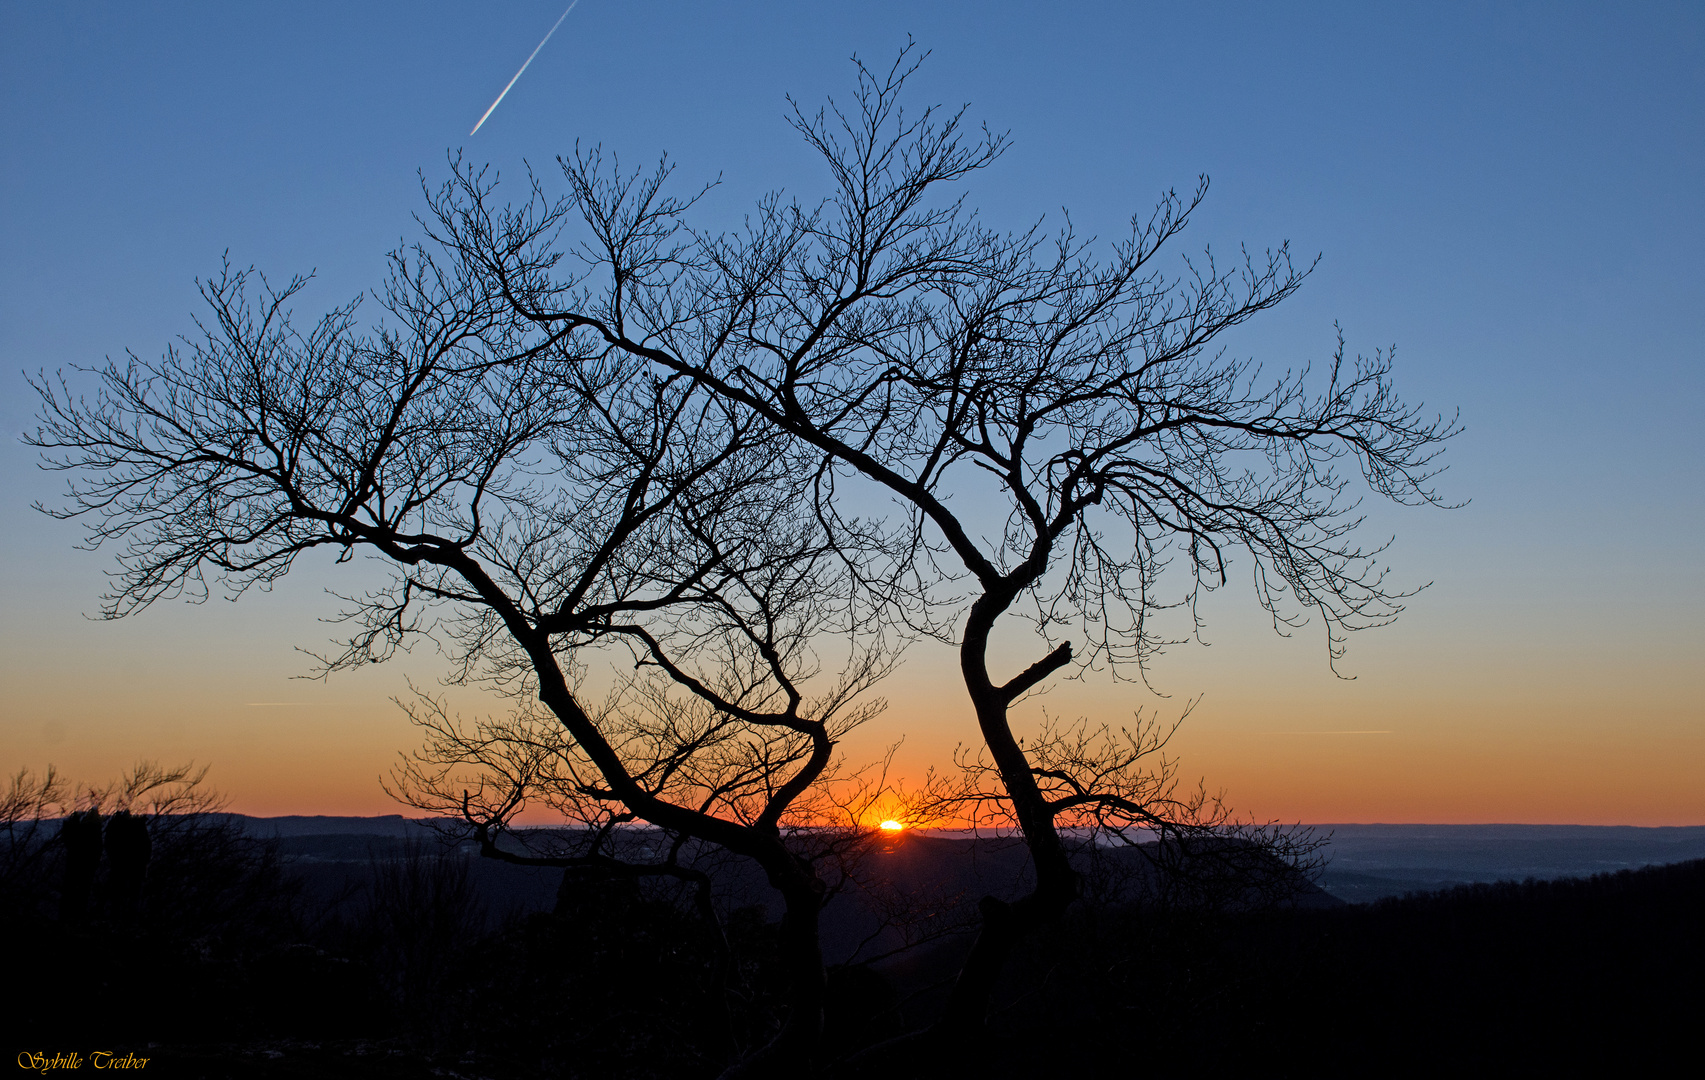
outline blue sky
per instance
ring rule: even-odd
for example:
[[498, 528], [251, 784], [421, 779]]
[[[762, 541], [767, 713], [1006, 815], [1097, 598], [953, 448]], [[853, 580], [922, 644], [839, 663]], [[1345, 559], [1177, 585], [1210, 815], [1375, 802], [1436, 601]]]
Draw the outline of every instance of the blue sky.
[[[1213, 193], [1182, 249], [1291, 246], [1323, 261], [1301, 294], [1231, 344], [1280, 367], [1328, 354], [1336, 320], [1359, 352], [1396, 345], [1405, 395], [1462, 412], [1468, 431], [1449, 451], [1446, 494], [1473, 502], [1452, 513], [1374, 511], [1372, 528], [1399, 535], [1392, 559], [1408, 581], [1436, 581], [1398, 625], [1352, 645], [1352, 685], [1332, 680], [1316, 640], [1273, 641], [1236, 591], [1215, 600], [1212, 649], [1177, 650], [1157, 664], [1156, 684], [1179, 699], [1206, 693], [1185, 745], [1191, 765], [1259, 813], [1321, 819], [1705, 822], [1705, 561], [1705, 464], [1699, 410], [1705, 294], [1705, 9], [1697, 5], [1006, 4], [696, 5], [583, 0], [476, 137], [466, 133], [562, 10], [557, 4], [28, 4], [0, 1], [0, 422], [1, 765], [60, 765], [95, 780], [142, 756], [210, 758], [233, 796], [283, 810], [291, 797], [382, 812], [373, 777], [410, 736], [386, 702], [407, 670], [431, 677], [431, 658], [321, 686], [288, 682], [329, 610], [311, 573], [252, 604], [147, 613], [130, 626], [90, 624], [104, 558], [72, 550], [78, 534], [26, 509], [57, 489], [14, 438], [34, 423], [20, 373], [159, 349], [192, 326], [195, 284], [226, 252], [277, 277], [317, 270], [305, 307], [326, 308], [375, 283], [386, 248], [412, 235], [421, 172], [434, 181], [455, 149], [514, 178], [581, 143], [599, 143], [637, 165], [667, 149], [684, 180], [722, 178], [705, 213], [729, 228], [763, 190], [819, 191], [817, 166], [783, 121], [786, 93], [810, 107], [851, 87], [850, 54], [885, 65], [910, 37], [933, 53], [912, 86], [916, 104], [970, 105], [969, 118], [1013, 135], [1013, 149], [970, 190], [988, 220], [1015, 228], [1068, 207], [1080, 230], [1113, 238], [1162, 191], [1210, 174]], [[921, 730], [908, 703], [929, 697], [923, 675], [910, 675], [885, 722], [923, 756], [943, 754], [961, 734]], [[1360, 724], [1363, 716], [1394, 735], [1322, 745], [1263, 732]], [[309, 695], [315, 718], [257, 720], [245, 703]], [[1128, 707], [1108, 689], [1061, 697], [1086, 709]], [[320, 777], [263, 798], [269, 770]]]

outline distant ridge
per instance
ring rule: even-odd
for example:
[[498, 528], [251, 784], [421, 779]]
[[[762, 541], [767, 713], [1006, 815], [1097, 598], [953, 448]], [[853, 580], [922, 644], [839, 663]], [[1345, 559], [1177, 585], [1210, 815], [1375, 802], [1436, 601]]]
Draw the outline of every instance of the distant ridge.
[[[1312, 825], [1317, 835], [1330, 835], [1329, 862], [1318, 883], [1329, 895], [1359, 903], [1412, 892], [1438, 890], [1465, 884], [1569, 878], [1705, 858], [1705, 826], [1635, 826], [1492, 824], [1341, 823]], [[315, 837], [371, 838], [395, 841], [435, 837], [432, 821], [393, 814], [372, 817], [313, 815], [265, 817], [231, 815], [250, 835], [288, 840]], [[349, 857], [342, 852], [366, 852], [365, 846], [346, 843], [311, 848], [319, 858]], [[965, 838], [955, 833], [923, 831], [914, 840], [950, 841]]]
[[250, 835], [262, 837], [286, 837], [344, 835], [403, 837], [432, 834], [432, 826], [428, 819], [410, 819], [398, 814], [369, 817], [315, 815], [291, 815], [272, 817], [254, 817], [232, 813], [231, 817]]
[[1330, 835], [1329, 862], [1320, 884], [1330, 893], [1353, 902], [1366, 902], [1417, 891], [1433, 891], [1467, 884], [1588, 877], [1592, 875], [1705, 858], [1705, 826], [1671, 826], [1665, 827], [1501, 824], [1455, 825], [1428, 824], [1340, 824], [1314, 826], [1317, 835]]

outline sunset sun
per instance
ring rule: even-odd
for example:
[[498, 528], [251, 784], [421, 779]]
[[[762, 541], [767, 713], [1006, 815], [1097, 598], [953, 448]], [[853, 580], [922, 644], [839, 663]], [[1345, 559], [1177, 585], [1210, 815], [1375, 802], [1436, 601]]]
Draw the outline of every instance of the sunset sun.
[[897, 832], [904, 829], [904, 825], [900, 822], [896, 820], [890, 819], [880, 823], [880, 829], [887, 832]]

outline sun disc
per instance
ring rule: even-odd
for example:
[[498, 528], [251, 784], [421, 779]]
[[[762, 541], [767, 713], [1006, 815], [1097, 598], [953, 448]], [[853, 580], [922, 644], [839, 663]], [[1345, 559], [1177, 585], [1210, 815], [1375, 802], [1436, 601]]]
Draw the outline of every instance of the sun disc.
[[896, 832], [904, 828], [903, 824], [899, 821], [890, 819], [880, 823], [880, 827], [883, 831]]

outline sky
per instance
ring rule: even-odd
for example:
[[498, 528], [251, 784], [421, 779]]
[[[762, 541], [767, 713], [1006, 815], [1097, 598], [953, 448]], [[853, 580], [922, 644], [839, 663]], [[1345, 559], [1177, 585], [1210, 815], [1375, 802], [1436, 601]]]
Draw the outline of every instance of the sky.
[[[1063, 683], [1022, 708], [1121, 724], [1138, 709], [1170, 717], [1200, 698], [1172, 745], [1180, 767], [1256, 818], [1313, 822], [1509, 822], [1662, 825], [1705, 824], [1705, 385], [1699, 356], [1705, 336], [1705, 6], [1682, 4], [675, 4], [582, 0], [476, 135], [467, 134], [561, 12], [555, 0], [478, 4], [0, 4], [0, 757], [4, 770], [47, 767], [99, 784], [141, 759], [211, 763], [210, 780], [244, 813], [392, 813], [378, 779], [415, 736], [391, 699], [443, 673], [429, 650], [324, 682], [303, 680], [343, 570], [314, 563], [240, 604], [162, 605], [119, 623], [93, 621], [110, 556], [78, 550], [79, 530], [30, 510], [62, 488], [17, 438], [33, 429], [35, 405], [23, 374], [161, 350], [195, 325], [196, 283], [229, 257], [278, 278], [316, 272], [299, 310], [322, 311], [378, 283], [385, 251], [414, 236], [421, 182], [442, 180], [453, 152], [515, 177], [581, 145], [600, 144], [636, 165], [667, 152], [684, 180], [721, 180], [702, 210], [727, 228], [765, 191], [821, 192], [820, 167], [783, 120], [787, 94], [809, 107], [852, 88], [852, 54], [885, 65], [911, 38], [930, 53], [910, 100], [950, 106], [1012, 137], [1012, 150], [970, 185], [970, 200], [991, 223], [1018, 228], [1068, 209], [1080, 231], [1114, 238], [1162, 192], [1211, 176], [1211, 195], [1180, 250], [1291, 247], [1322, 260], [1302, 292], [1232, 340], [1233, 350], [1281, 368], [1329, 356], [1338, 324], [1354, 352], [1395, 346], [1402, 393], [1463, 417], [1441, 488], [1456, 510], [1369, 507], [1368, 536], [1396, 536], [1390, 558], [1403, 582], [1429, 584], [1395, 625], [1356, 636], [1336, 678], [1316, 624], [1285, 640], [1271, 633], [1248, 589], [1226, 588], [1207, 603], [1207, 643], [1168, 650], [1142, 684]], [[913, 777], [976, 734], [944, 649], [920, 647], [884, 690], [890, 708], [847, 746], [856, 757], [903, 737], [897, 768]]]

